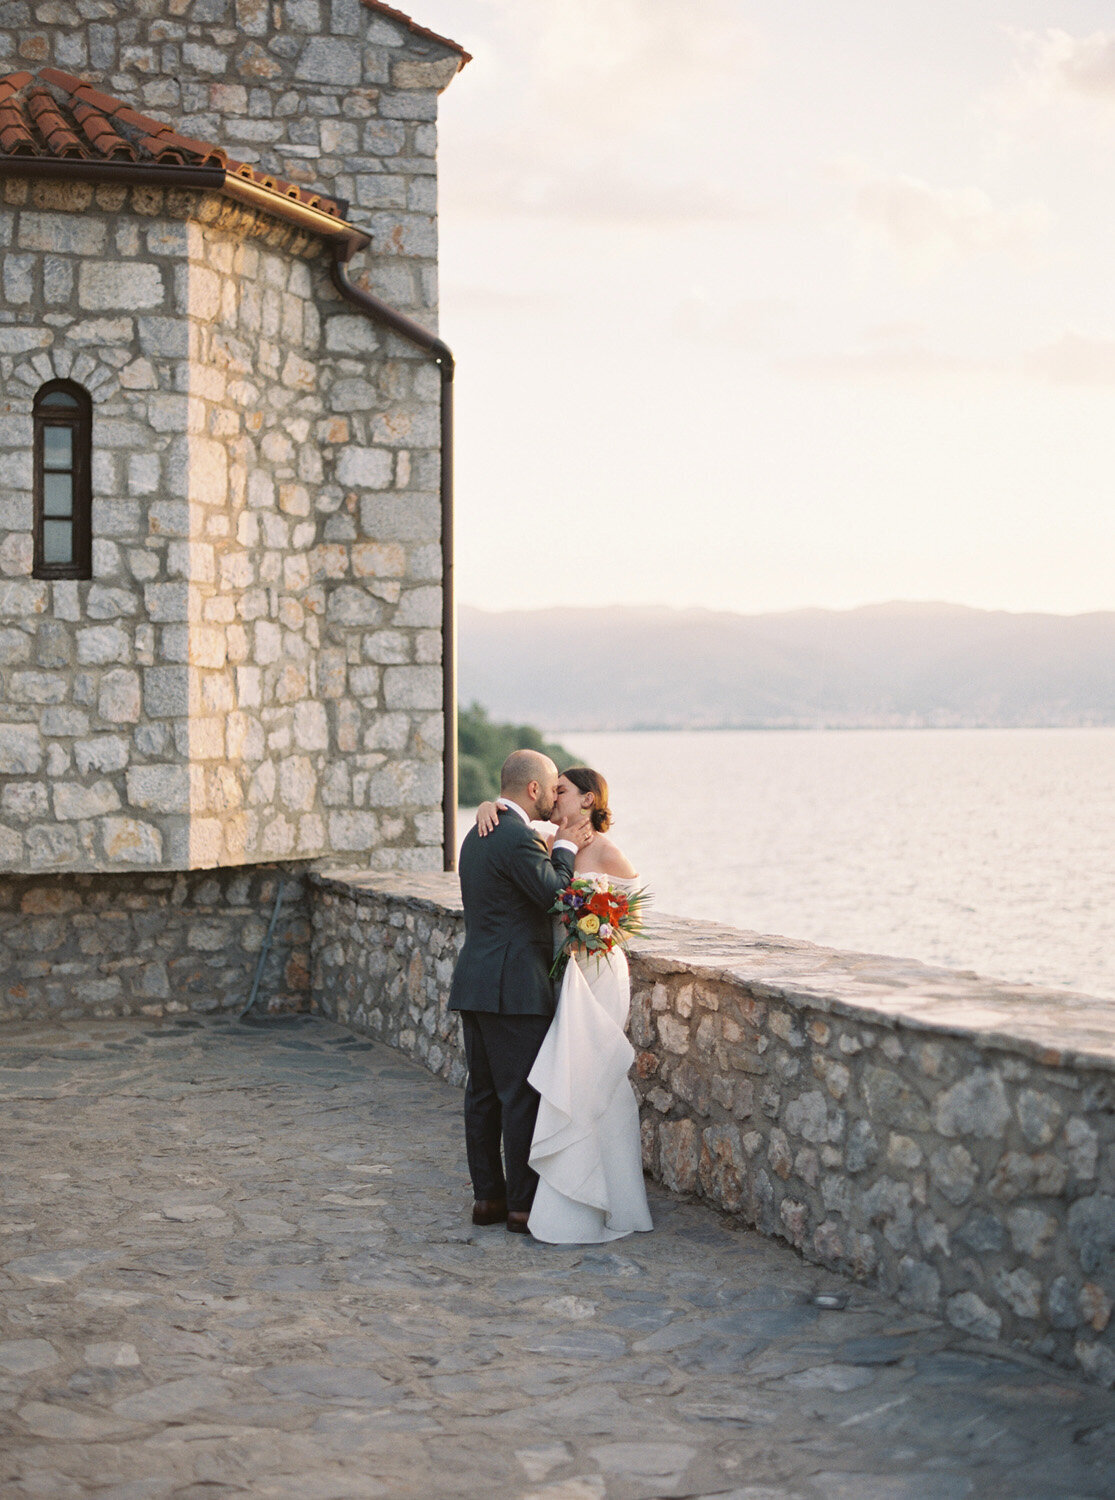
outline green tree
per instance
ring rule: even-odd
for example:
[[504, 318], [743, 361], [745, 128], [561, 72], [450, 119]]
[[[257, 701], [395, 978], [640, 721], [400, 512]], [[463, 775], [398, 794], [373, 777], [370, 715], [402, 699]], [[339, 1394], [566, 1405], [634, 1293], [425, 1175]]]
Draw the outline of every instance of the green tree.
[[459, 710], [458, 725], [459, 788], [458, 799], [461, 806], [474, 807], [481, 801], [498, 795], [500, 770], [504, 761], [512, 751], [523, 748], [536, 750], [548, 756], [562, 769], [578, 763], [575, 757], [562, 746], [545, 740], [534, 726], [492, 722], [483, 707], [474, 701], [470, 706]]

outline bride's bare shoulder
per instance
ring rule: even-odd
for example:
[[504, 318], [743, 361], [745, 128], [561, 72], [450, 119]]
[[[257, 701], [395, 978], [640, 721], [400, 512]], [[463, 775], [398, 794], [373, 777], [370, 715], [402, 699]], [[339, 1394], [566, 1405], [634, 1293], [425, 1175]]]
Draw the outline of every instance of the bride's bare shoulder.
[[604, 874], [626, 879], [634, 878], [637, 873], [634, 867], [613, 841], [606, 836], [598, 833], [593, 837], [592, 841], [581, 853], [584, 867]]

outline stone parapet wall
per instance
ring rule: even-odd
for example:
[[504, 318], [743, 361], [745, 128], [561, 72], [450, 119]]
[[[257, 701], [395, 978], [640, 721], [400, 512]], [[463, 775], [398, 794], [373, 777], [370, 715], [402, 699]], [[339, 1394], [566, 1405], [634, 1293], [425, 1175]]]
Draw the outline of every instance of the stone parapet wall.
[[[908, 1304], [980, 1337], [1002, 1338], [1115, 1385], [1115, 1014], [1109, 1003], [1033, 987], [1003, 985], [902, 960], [854, 954], [702, 924], [659, 918], [632, 950], [632, 1017], [646, 1169], [670, 1189], [694, 1194], [797, 1247], [807, 1258], [883, 1286]], [[314, 875], [313, 1001], [325, 1014], [386, 1040], [454, 1082], [464, 1077], [456, 1019], [445, 1008], [452, 965], [464, 935], [458, 887], [454, 876], [393, 877]]]
[[194, 873], [0, 876], [0, 1020], [51, 1019], [236, 1011], [246, 1006], [275, 900], [278, 878], [285, 875], [283, 902], [255, 1002], [258, 1011], [310, 1009], [310, 923], [308, 886], [303, 871], [259, 867]]
[[449, 985], [465, 932], [456, 875], [379, 878], [362, 871], [311, 875], [313, 936], [312, 985], [314, 1007], [329, 1018], [371, 1034], [422, 1062], [430, 1071], [459, 1086], [464, 1084], [466, 1071], [458, 1017], [447, 1009]]

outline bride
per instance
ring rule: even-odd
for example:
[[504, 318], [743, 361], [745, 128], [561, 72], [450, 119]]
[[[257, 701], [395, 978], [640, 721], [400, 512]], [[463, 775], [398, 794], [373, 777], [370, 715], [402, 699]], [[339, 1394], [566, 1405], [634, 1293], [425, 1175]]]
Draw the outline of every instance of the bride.
[[[617, 946], [609, 953], [575, 955], [566, 966], [553, 1021], [528, 1078], [541, 1097], [529, 1162], [540, 1178], [527, 1226], [535, 1239], [558, 1244], [600, 1243], [652, 1228], [643, 1179], [638, 1107], [628, 1076], [635, 1052], [624, 1032], [630, 1006], [630, 984], [626, 954]], [[574, 868], [575, 877], [602, 876], [613, 886], [630, 893], [639, 885], [636, 871], [606, 832], [611, 822], [606, 781], [592, 769], [577, 767], [564, 771], [557, 784], [553, 820], [589, 811], [594, 833], [591, 842], [578, 852]], [[477, 813], [478, 832], [484, 837], [497, 820], [498, 803], [484, 802]]]

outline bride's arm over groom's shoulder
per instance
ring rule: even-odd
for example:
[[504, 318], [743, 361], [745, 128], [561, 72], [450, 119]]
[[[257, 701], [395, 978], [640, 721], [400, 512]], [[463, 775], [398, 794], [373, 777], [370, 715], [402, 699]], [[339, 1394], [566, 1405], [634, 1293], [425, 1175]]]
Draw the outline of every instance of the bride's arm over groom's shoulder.
[[500, 806], [505, 805], [497, 801], [485, 800], [478, 807], [475, 820], [478, 834], [482, 838], [487, 836], [498, 825]]
[[[486, 837], [498, 826], [500, 810], [506, 808], [507, 804], [501, 799], [486, 800], [479, 805], [476, 815], [476, 824], [478, 835], [482, 838]], [[543, 834], [542, 829], [552, 829], [553, 824], [532, 821], [530, 827], [542, 838], [551, 852], [556, 835], [552, 832]]]

